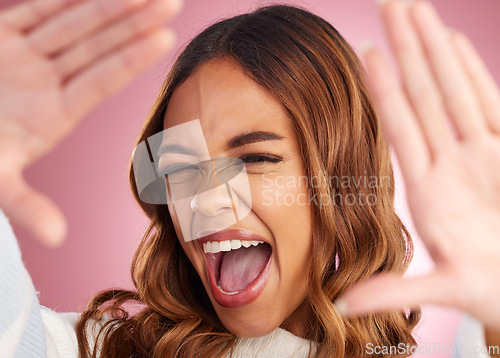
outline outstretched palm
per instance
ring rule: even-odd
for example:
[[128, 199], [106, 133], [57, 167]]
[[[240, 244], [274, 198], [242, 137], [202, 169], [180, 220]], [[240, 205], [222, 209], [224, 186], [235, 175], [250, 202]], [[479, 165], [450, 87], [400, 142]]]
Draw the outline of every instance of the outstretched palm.
[[401, 72], [403, 87], [399, 83], [378, 51], [372, 49], [365, 53], [368, 75], [380, 109], [385, 131], [397, 154], [405, 181], [409, 205], [417, 230], [435, 262], [435, 270], [426, 276], [404, 280], [395, 276], [379, 276], [359, 285], [346, 294], [344, 301], [348, 311], [356, 313], [430, 303], [448, 305], [468, 311], [492, 329], [500, 330], [500, 311], [498, 304], [500, 284], [492, 277], [500, 272], [500, 92], [477, 53], [464, 35], [447, 30], [430, 4], [425, 1], [417, 1], [408, 9], [399, 1], [391, 0], [382, 7], [382, 14], [390, 42]]
[[173, 37], [170, 31], [161, 27], [163, 22], [172, 18], [179, 11], [179, 1], [167, 0], [142, 1], [138, 0], [61, 0], [57, 1], [31, 0], [0, 12], [0, 206], [13, 221], [25, 227], [48, 244], [57, 244], [64, 236], [65, 226], [62, 214], [46, 197], [28, 187], [22, 178], [24, 168], [57, 145], [89, 111], [125, 86], [140, 73], [158, 60], [173, 43]]

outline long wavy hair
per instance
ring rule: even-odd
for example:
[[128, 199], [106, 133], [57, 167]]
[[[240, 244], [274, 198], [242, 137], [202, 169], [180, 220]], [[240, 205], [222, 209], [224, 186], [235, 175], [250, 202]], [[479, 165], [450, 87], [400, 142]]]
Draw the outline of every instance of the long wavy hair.
[[[312, 205], [314, 227], [312, 263], [308, 278], [308, 296], [306, 300], [313, 312], [307, 325], [307, 338], [318, 343], [312, 357], [365, 357], [367, 344], [381, 346], [416, 345], [412, 332], [420, 317], [420, 311], [375, 313], [355, 318], [347, 318], [340, 316], [334, 305], [335, 300], [352, 285], [377, 273], [386, 272], [404, 273], [411, 259], [413, 247], [410, 236], [393, 209], [394, 187], [390, 155], [359, 61], [353, 50], [332, 25], [316, 15], [295, 7], [277, 5], [260, 8], [253, 12], [217, 22], [194, 38], [180, 55], [171, 69], [137, 143], [163, 130], [164, 115], [173, 91], [203, 63], [218, 58], [230, 58], [236, 61], [250, 78], [277, 98], [287, 111], [298, 139], [307, 175], [323, 184], [310, 187], [311, 198], [322, 198], [320, 205]], [[220, 357], [230, 353], [239, 340], [222, 325], [195, 270], [179, 243], [166, 205], [153, 205], [140, 202], [132, 169], [130, 180], [135, 197], [151, 221], [133, 259], [131, 273], [136, 290], [108, 290], [95, 296], [77, 322], [77, 333], [80, 357], [210, 357]], [[378, 185], [343, 185], [342, 180], [332, 183], [331, 178], [379, 178]], [[367, 198], [369, 203], [358, 199], [345, 202], [350, 198]], [[372, 353], [369, 357], [383, 357]], [[410, 354], [393, 355], [403, 357]]]

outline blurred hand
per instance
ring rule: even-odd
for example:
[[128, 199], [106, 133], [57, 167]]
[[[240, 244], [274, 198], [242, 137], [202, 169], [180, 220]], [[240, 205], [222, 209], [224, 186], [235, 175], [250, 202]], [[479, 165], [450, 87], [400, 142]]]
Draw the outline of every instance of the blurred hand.
[[500, 330], [500, 281], [497, 277], [500, 273], [500, 93], [495, 83], [478, 54], [464, 35], [446, 28], [429, 2], [418, 0], [409, 7], [397, 0], [390, 0], [381, 7], [382, 20], [401, 74], [401, 84], [378, 50], [371, 48], [364, 53], [367, 72], [380, 112], [386, 134], [394, 148], [404, 177], [409, 205], [415, 225], [435, 264], [435, 270], [426, 276], [406, 279], [393, 275], [378, 276], [356, 286], [343, 297], [338, 305], [346, 314], [359, 314], [371, 311], [412, 307], [426, 303], [451, 306], [467, 311], [492, 329]]
[[50, 199], [29, 187], [23, 179], [22, 173], [27, 166], [56, 146], [92, 109], [123, 88], [142, 72], [159, 60], [174, 44], [174, 32], [163, 27], [163, 23], [172, 19], [180, 10], [182, 0], [29, 0], [0, 12], [0, 207], [13, 222], [25, 228], [47, 245], [56, 246], [62, 242], [66, 233], [66, 224], [63, 215]]

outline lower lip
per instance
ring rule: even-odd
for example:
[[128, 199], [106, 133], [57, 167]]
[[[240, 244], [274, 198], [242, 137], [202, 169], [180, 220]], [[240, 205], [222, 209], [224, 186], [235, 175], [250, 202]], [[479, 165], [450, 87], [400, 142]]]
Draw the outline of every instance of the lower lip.
[[215, 276], [209, 263], [205, 261], [208, 272], [208, 275], [211, 289], [213, 296], [217, 303], [224, 307], [231, 308], [237, 308], [248, 304], [254, 301], [260, 294], [263, 290], [269, 278], [273, 254], [271, 254], [267, 263], [263, 270], [251, 284], [244, 290], [234, 294], [228, 294], [220, 290], [220, 289], [215, 281]]

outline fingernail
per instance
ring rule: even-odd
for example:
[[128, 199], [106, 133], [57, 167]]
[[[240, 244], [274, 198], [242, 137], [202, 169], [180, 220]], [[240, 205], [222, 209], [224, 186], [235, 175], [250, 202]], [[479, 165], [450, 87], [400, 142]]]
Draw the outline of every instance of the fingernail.
[[372, 41], [368, 39], [366, 39], [362, 41], [361, 42], [358, 46], [358, 48], [359, 52], [363, 54], [373, 49], [374, 49], [374, 45]]
[[184, 5], [184, 0], [175, 0], [175, 9], [176, 13], [178, 13], [184, 8], [185, 4]]
[[342, 299], [337, 299], [334, 304], [334, 306], [339, 314], [342, 316], [346, 316], [350, 313], [349, 312], [346, 302]]
[[68, 229], [66, 221], [64, 221], [49, 223], [40, 228], [40, 236], [47, 246], [54, 249], [59, 248], [63, 244], [68, 233]]
[[175, 44], [176, 38], [176, 33], [173, 29], [167, 28], [162, 28], [157, 34], [158, 41], [160, 44], [166, 48], [169, 48]]
[[[397, 0], [399, 1], [405, 6], [410, 7], [416, 1], [414, 0]], [[379, 6], [382, 6], [389, 1], [396, 1], [394, 0], [376, 0]]]

